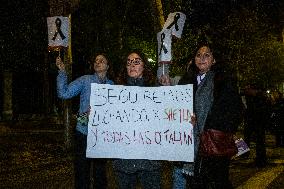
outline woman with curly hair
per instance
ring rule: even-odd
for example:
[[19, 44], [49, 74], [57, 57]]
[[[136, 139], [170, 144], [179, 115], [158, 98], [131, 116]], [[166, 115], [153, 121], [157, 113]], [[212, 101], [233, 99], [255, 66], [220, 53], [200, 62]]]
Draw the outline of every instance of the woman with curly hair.
[[[161, 171], [161, 162], [157, 161], [140, 159], [114, 159], [113, 162], [113, 167], [117, 178], [119, 189], [132, 189], [136, 188], [137, 181], [140, 180], [143, 189], [160, 189]], [[151, 86], [155, 81], [154, 76], [149, 66], [148, 60], [141, 52], [137, 51], [133, 51], [126, 57], [124, 68], [120, 74], [117, 80], [117, 84], [125, 85], [130, 86]]]

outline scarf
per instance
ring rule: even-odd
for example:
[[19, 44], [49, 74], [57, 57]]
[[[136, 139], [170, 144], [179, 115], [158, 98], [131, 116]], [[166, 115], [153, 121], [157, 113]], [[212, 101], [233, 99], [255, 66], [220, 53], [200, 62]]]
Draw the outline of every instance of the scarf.
[[[200, 142], [199, 137], [203, 130], [206, 122], [207, 116], [211, 109], [212, 104], [214, 99], [213, 93], [214, 85], [214, 77], [215, 75], [213, 71], [208, 71], [210, 72], [207, 72], [205, 77], [200, 83], [195, 93], [195, 97], [194, 102], [195, 105], [194, 110], [195, 113], [197, 118], [197, 122], [195, 127], [193, 128], [194, 132], [195, 139], [194, 142], [194, 155], [195, 159], [194, 162], [196, 162], [197, 157], [199, 148], [199, 144]], [[194, 170], [194, 163], [186, 163], [183, 168], [183, 172], [189, 175], [193, 176]]]
[[142, 76], [142, 78], [138, 78], [128, 77], [127, 80], [127, 86], [144, 86], [144, 80]]
[[[207, 116], [211, 108], [213, 101], [214, 97], [213, 96], [214, 80], [214, 76], [215, 74], [211, 71], [209, 71], [206, 75], [205, 77], [199, 85], [196, 91], [195, 96], [195, 100], [194, 105], [195, 103], [195, 108], [194, 112], [196, 113], [197, 120], [197, 124], [195, 128], [195, 136], [199, 136], [203, 130], [205, 125]], [[196, 138], [195, 143], [195, 155], [197, 155], [198, 148], [199, 144], [199, 137], [194, 137]]]

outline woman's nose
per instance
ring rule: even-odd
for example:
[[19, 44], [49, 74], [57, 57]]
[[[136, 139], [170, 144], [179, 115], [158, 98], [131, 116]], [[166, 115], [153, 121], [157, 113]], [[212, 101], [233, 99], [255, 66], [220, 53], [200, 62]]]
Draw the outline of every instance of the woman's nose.
[[131, 63], [131, 67], [135, 67], [135, 64], [133, 63]]
[[206, 59], [206, 57], [205, 56], [201, 56], [201, 60], [203, 63]]

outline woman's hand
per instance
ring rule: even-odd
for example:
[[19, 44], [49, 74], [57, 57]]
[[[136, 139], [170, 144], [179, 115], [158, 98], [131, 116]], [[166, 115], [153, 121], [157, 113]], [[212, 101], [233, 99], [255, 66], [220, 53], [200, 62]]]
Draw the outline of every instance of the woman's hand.
[[159, 83], [164, 86], [170, 86], [171, 85], [170, 78], [168, 75], [162, 75], [159, 80]]
[[88, 117], [90, 114], [91, 110], [91, 106], [89, 106], [87, 113]]
[[61, 58], [60, 57], [59, 55], [56, 59], [56, 65], [60, 71], [65, 71], [65, 66]]
[[195, 126], [197, 122], [196, 117], [196, 115], [194, 113], [189, 116], [191, 116], [191, 120], [190, 123], [194, 126]]

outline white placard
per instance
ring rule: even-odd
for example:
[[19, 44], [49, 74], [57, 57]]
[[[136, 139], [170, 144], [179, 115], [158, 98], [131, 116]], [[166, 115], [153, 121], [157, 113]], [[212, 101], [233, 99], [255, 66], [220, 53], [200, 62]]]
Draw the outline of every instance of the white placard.
[[174, 12], [169, 14], [167, 19], [164, 25], [163, 30], [166, 29], [170, 29], [172, 31], [172, 35], [177, 36], [175, 37], [181, 38], [181, 37], [183, 30], [184, 24], [186, 19], [186, 15], [181, 12]]
[[159, 87], [143, 87], [129, 86], [98, 84], [93, 83], [91, 86], [91, 96], [90, 101], [91, 109], [89, 117], [86, 156], [93, 158], [111, 158], [134, 159], [164, 160], [193, 162], [194, 156], [194, 149], [193, 126], [190, 122], [190, 116], [193, 110], [193, 93], [192, 85], [163, 86]]
[[48, 33], [48, 46], [51, 47], [59, 47], [61, 46], [66, 47], [68, 46], [69, 34], [69, 29], [70, 21], [68, 17], [58, 16], [54, 16], [56, 17], [47, 17]]
[[171, 30], [167, 29], [165, 29], [158, 33], [157, 32], [158, 49], [158, 62], [166, 61], [167, 62], [172, 60], [171, 47], [172, 39], [172, 35]]

